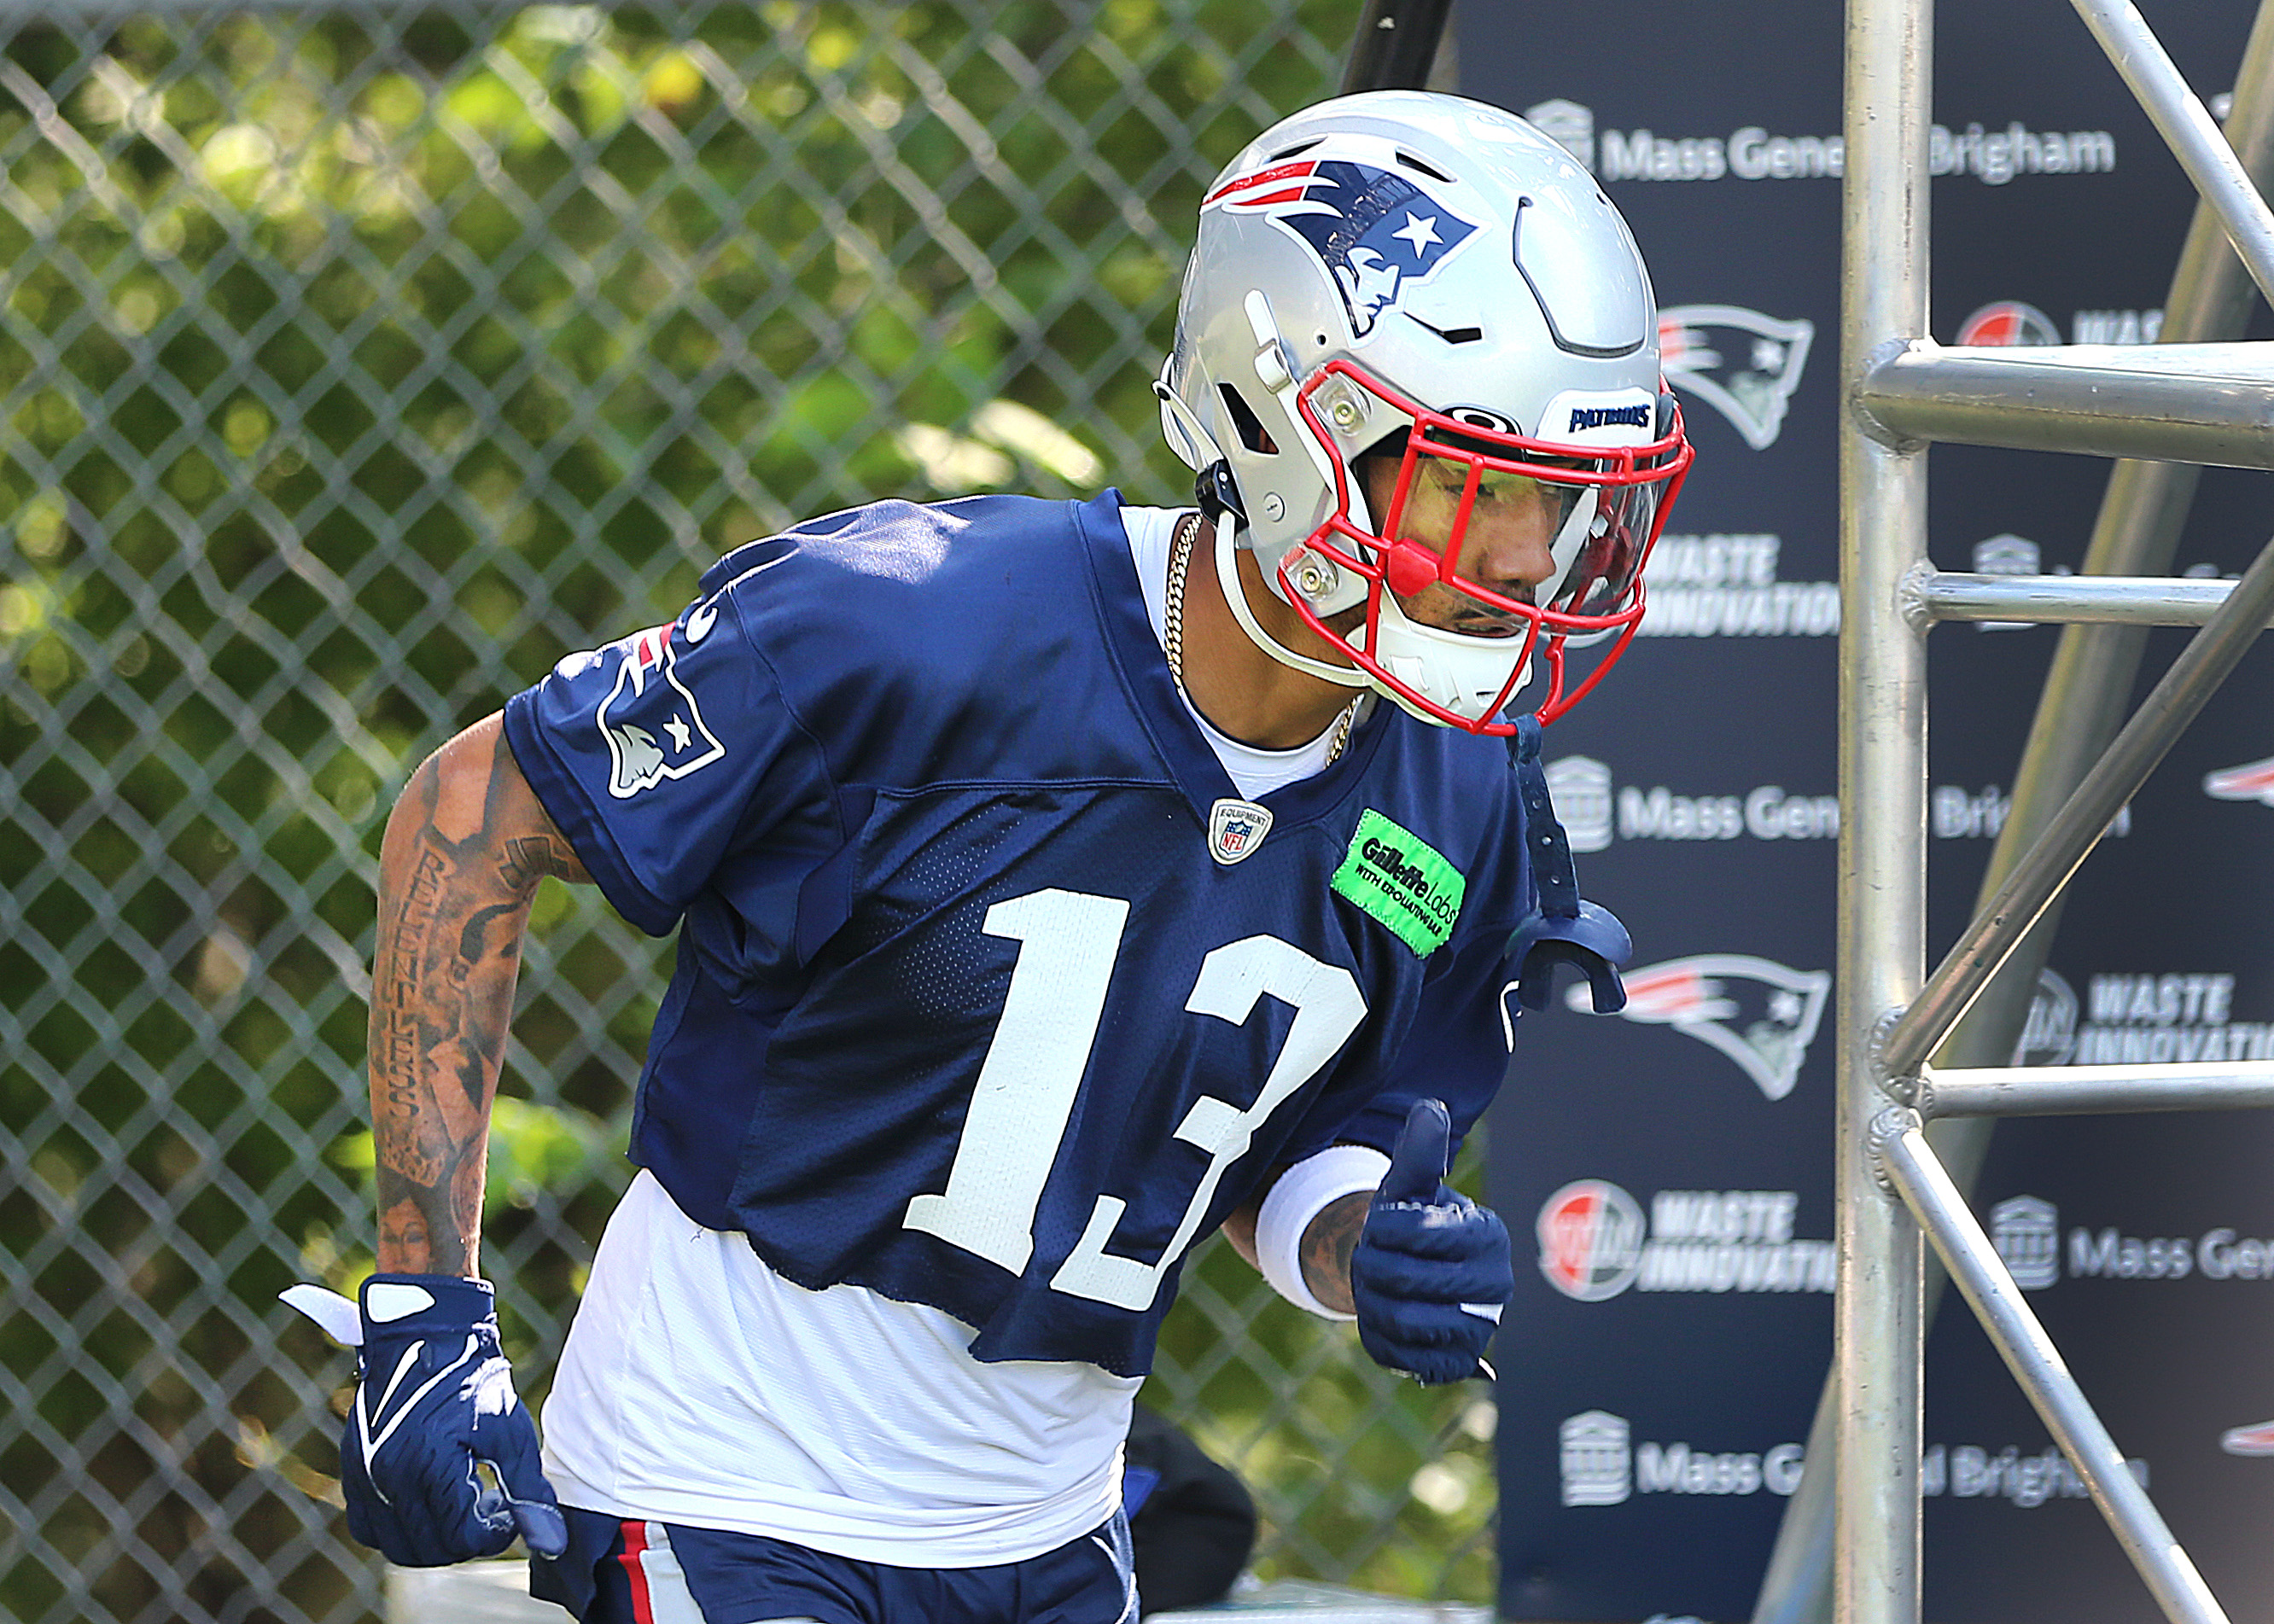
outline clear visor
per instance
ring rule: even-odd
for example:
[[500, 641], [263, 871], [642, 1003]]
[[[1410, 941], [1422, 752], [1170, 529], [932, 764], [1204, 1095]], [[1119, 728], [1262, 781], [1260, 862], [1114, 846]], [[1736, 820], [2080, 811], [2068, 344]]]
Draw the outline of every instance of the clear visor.
[[1540, 630], [1582, 643], [1620, 628], [1638, 606], [1636, 584], [1655, 532], [1666, 475], [1653, 473], [1638, 481], [1621, 458], [1549, 454], [1502, 437], [1441, 431], [1410, 433], [1392, 485], [1385, 458], [1362, 458], [1369, 508], [1379, 515], [1384, 582], [1408, 618], [1465, 635], [1512, 636]]
[[[1692, 458], [1677, 412], [1664, 395], [1653, 441], [1615, 447], [1544, 441], [1483, 424], [1480, 408], [1437, 412], [1404, 398], [1349, 361], [1324, 365], [1298, 392], [1298, 407], [1314, 435], [1321, 472], [1332, 472], [1337, 501], [1321, 523], [1279, 566], [1287, 597], [1312, 628], [1413, 709], [1474, 732], [1506, 732], [1510, 725], [1495, 721], [1536, 659], [1545, 663], [1548, 683], [1535, 714], [1547, 722], [1577, 703], [1618, 660], [1644, 613], [1642, 575], [1653, 541]], [[1402, 620], [1457, 664], [1470, 658], [1442, 639], [1506, 649], [1499, 694], [1465, 690], [1457, 703], [1431, 698], [1389, 667], [1400, 658], [1384, 642], [1385, 631]], [[1339, 391], [1325, 402], [1346, 431], [1376, 415], [1353, 389], [1396, 414], [1396, 432], [1355, 459], [1329, 432], [1312, 397], [1323, 387]], [[1365, 608], [1340, 632], [1307, 606], [1329, 593], [1346, 594], [1348, 573], [1366, 583]], [[1566, 667], [1565, 650], [1599, 643], [1581, 667]]]

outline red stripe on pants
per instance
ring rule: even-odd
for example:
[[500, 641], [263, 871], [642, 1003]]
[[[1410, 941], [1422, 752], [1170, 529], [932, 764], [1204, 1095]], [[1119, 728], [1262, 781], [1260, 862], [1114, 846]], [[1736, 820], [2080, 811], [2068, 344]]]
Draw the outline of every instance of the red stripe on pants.
[[649, 1587], [642, 1560], [646, 1546], [645, 1524], [642, 1520], [627, 1519], [622, 1522], [623, 1551], [620, 1558], [627, 1573], [636, 1624], [655, 1624]]

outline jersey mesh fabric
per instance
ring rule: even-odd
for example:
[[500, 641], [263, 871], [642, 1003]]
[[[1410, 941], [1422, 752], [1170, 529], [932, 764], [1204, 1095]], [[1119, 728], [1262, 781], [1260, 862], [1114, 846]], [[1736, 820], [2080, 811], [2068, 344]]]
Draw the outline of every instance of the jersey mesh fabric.
[[[809, 1293], [775, 1277], [738, 1237], [703, 1229], [681, 1214], [651, 1174], [641, 1173], [611, 1221], [546, 1411], [547, 1474], [568, 1504], [615, 1515], [766, 1535], [855, 1559], [934, 1567], [979, 1566], [1033, 1556], [1095, 1526], [1119, 1499], [1119, 1453], [1137, 1382], [1079, 1362], [974, 1363], [967, 1352], [972, 1331], [942, 1313], [846, 1284]], [[1295, 752], [1258, 752], [1204, 729], [1225, 771], [1250, 798], [1298, 780], [1326, 765], [1327, 738]], [[1126, 508], [1122, 516], [1156, 635], [1173, 511]], [[950, 839], [926, 854], [930, 883], [968, 886], [985, 865], [984, 846]], [[937, 951], [922, 959], [910, 989], [927, 1009], [954, 996], [954, 956]]]
[[[568, 660], [507, 708], [507, 734], [525, 776], [618, 908], [651, 931], [684, 926], [640, 1089], [631, 1153], [699, 1227], [742, 1233], [776, 1274], [812, 1292], [850, 1282], [969, 1326], [977, 1361], [1085, 1361], [1126, 1378], [1142, 1374], [1185, 1254], [1274, 1167], [1342, 1139], [1387, 1147], [1414, 1097], [1444, 1097], [1462, 1131], [1480, 1114], [1506, 1064], [1498, 1003], [1509, 933], [1531, 904], [1510, 771], [1497, 747], [1383, 710], [1359, 728], [1337, 763], [1265, 794], [1269, 834], [1233, 867], [1210, 857], [1210, 808], [1236, 787], [1176, 693], [1147, 612], [1118, 492], [1083, 505], [988, 497], [930, 508], [892, 502], [832, 516], [730, 554], [675, 623]], [[1352, 870], [1382, 889], [1429, 883], [1442, 906], [1434, 935], [1389, 927]]]

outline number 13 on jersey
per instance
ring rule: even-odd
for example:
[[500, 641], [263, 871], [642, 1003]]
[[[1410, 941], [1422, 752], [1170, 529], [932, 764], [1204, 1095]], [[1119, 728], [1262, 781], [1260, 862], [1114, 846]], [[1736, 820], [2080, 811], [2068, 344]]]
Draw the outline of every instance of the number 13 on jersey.
[[[1001, 1017], [977, 1079], [945, 1192], [914, 1197], [903, 1222], [1018, 1274], [1032, 1259], [1034, 1218], [1061, 1146], [1096, 1036], [1130, 907], [1124, 899], [1051, 888], [993, 904], [984, 919], [984, 933], [1020, 943]], [[1245, 1026], [1264, 994], [1292, 1008], [1295, 1017], [1254, 1101], [1244, 1109], [1209, 1095], [1194, 1100], [1175, 1133], [1209, 1158], [1177, 1229], [1158, 1259], [1148, 1263], [1105, 1250], [1126, 1207], [1121, 1199], [1097, 1193], [1081, 1237], [1050, 1282], [1053, 1289], [1139, 1312], [1150, 1307], [1163, 1276], [1193, 1242], [1226, 1171], [1247, 1151], [1259, 1127], [1329, 1062], [1365, 1018], [1367, 1007], [1352, 975], [1271, 935], [1255, 935], [1222, 945], [1205, 955], [1185, 1007], [1189, 1013]]]

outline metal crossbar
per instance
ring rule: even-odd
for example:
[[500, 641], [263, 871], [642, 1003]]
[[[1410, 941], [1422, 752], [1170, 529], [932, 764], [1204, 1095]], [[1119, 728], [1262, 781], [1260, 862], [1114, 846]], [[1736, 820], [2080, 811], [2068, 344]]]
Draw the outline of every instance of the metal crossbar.
[[[2274, 545], [2235, 583], [1941, 576], [1926, 563], [1924, 447], [1937, 440], [2263, 468], [2274, 448], [2274, 350], [2256, 345], [2164, 345], [2114, 356], [2103, 346], [2047, 347], [2028, 355], [1935, 347], [1924, 335], [1931, 0], [1849, 0], [1842, 347], [1850, 410], [1842, 425], [1841, 801], [1840, 923], [1839, 1286], [1833, 1382], [1820, 1416], [1834, 1432], [1830, 1610], [1841, 1624], [1916, 1624], [1919, 1615], [1919, 1485], [1924, 1234], [2171, 1620], [2210, 1624], [2226, 1617], [2116, 1449], [1925, 1134], [1927, 1117], [2240, 1107], [2274, 1103], [2274, 1064], [2041, 1069], [1927, 1065], [2057, 899], [2078, 865], [2274, 613]], [[2074, 784], [1931, 974], [1924, 974], [1924, 634], [1939, 618], [2202, 626], [2130, 721]], [[2274, 221], [2238, 157], [2128, 0], [2074, 0], [2075, 6], [2165, 136], [2262, 290], [2274, 297]], [[1789, 1619], [1818, 1578], [1806, 1529], [1781, 1545], [1756, 1619]], [[2266, 91], [2263, 15], [2236, 103]]]
[[2022, 1068], [1924, 1069], [1914, 1087], [1913, 1107], [1924, 1118], [2246, 1109], [2274, 1105], [2274, 1062], [2219, 1062], [2191, 1064], [2155, 1064]]

